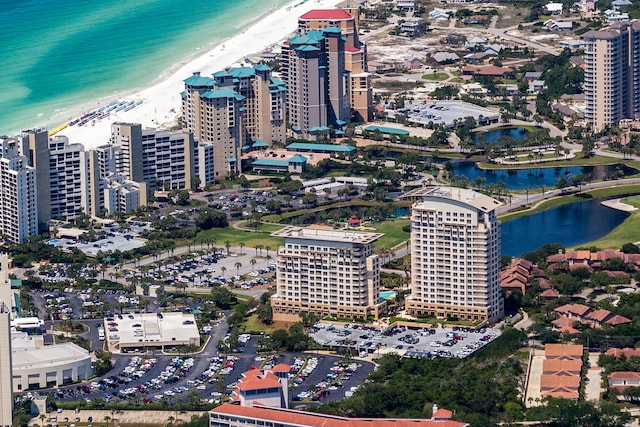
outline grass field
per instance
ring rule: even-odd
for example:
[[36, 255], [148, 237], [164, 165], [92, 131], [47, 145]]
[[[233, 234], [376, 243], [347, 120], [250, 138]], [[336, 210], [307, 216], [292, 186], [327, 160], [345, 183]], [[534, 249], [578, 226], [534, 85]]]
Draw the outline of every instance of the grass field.
[[[594, 246], [603, 249], [615, 249], [619, 250], [625, 243], [635, 243], [640, 242], [640, 211], [634, 211], [622, 224], [617, 227], [610, 233], [598, 240], [586, 244], [578, 245], [581, 247], [589, 247]], [[632, 197], [623, 198], [623, 202], [631, 205], [640, 208], [640, 196], [630, 196]]]
[[248, 247], [254, 247], [257, 245], [269, 246], [274, 250], [283, 243], [283, 239], [270, 236], [271, 233], [284, 227], [276, 224], [261, 224], [260, 231], [257, 232], [238, 230], [230, 226], [223, 229], [212, 229], [203, 231], [198, 234], [196, 238], [196, 242], [214, 238], [218, 247], [224, 246], [225, 242], [229, 241], [232, 246], [236, 246], [240, 243], [244, 243]]
[[404, 219], [402, 220], [387, 221], [382, 223], [376, 224], [375, 228], [375, 232], [384, 233], [384, 236], [377, 240], [374, 244], [375, 249], [386, 248], [391, 248], [409, 239], [410, 235], [402, 230], [403, 227], [410, 224], [410, 220]]
[[448, 79], [449, 78], [449, 74], [448, 73], [444, 73], [440, 73], [426, 74], [422, 76], [422, 79], [432, 81], [443, 81]]

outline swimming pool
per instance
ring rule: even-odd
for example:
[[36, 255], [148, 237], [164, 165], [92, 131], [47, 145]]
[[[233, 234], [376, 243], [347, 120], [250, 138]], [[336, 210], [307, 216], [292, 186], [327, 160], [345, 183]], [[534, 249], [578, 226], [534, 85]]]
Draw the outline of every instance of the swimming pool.
[[380, 298], [385, 299], [385, 300], [395, 298], [397, 294], [397, 292], [393, 291], [387, 291], [383, 292], [380, 292], [379, 294]]
[[60, 243], [59, 242], [60, 240], [58, 239], [49, 239], [47, 243], [52, 244]]

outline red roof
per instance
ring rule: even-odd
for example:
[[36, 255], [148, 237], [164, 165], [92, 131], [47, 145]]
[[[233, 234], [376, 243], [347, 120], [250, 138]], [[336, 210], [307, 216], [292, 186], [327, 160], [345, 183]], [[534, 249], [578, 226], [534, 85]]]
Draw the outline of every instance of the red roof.
[[290, 372], [291, 368], [289, 365], [282, 363], [275, 365], [274, 367], [270, 369], [270, 371], [275, 372]]
[[433, 412], [432, 418], [436, 420], [442, 420], [446, 419], [446, 420], [450, 419], [453, 415], [453, 412], [449, 410], [443, 408], [439, 409], [434, 413]]
[[360, 50], [360, 49], [349, 45], [345, 45], [345, 51], [348, 52], [359, 52]]
[[609, 379], [629, 379], [631, 380], [640, 379], [640, 373], [638, 372], [623, 371], [621, 372], [613, 372], [608, 375]]
[[325, 20], [348, 19], [352, 19], [351, 15], [342, 9], [316, 9], [308, 12], [302, 15], [299, 19], [304, 20]]
[[612, 348], [607, 350], [606, 353], [607, 355], [611, 355], [617, 358], [621, 357], [623, 355], [627, 358], [629, 358], [633, 356], [638, 357], [640, 357], [640, 349], [630, 348], [627, 347], [622, 349], [616, 348]]
[[440, 421], [424, 419], [398, 419], [372, 418], [368, 419], [360, 418], [348, 418], [273, 407], [245, 407], [229, 403], [225, 403], [213, 409], [211, 413], [255, 419], [272, 421], [287, 425], [318, 427], [465, 427], [469, 424], [450, 420]]

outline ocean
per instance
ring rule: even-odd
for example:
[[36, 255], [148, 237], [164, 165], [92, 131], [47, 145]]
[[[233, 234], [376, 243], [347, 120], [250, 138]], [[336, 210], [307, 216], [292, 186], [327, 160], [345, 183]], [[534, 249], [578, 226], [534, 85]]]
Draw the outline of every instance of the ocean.
[[0, 0], [0, 56], [2, 63], [0, 74], [0, 135], [11, 135], [23, 129], [44, 126], [53, 127], [71, 118], [70, 110], [104, 97], [110, 97], [147, 86], [190, 57], [209, 50], [212, 46], [243, 30], [266, 14], [287, 3], [286, 0], [129, 0]]

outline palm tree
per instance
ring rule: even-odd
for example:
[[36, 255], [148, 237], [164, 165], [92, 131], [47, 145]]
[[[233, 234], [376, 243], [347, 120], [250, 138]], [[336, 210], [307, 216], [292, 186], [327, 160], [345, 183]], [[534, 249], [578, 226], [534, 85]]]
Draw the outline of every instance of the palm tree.
[[271, 249], [270, 246], [267, 245], [266, 244], [264, 248], [266, 252], [266, 256], [269, 257], [269, 250]]
[[229, 253], [230, 253], [230, 246], [231, 244], [229, 240], [226, 240], [225, 243], [226, 252]]
[[107, 415], [107, 416], [104, 417], [105, 423], [106, 421], [106, 426], [108, 427], [109, 425], [110, 420], [111, 422], [111, 417]]
[[264, 247], [264, 245], [263, 245], [259, 244], [261, 245], [256, 245], [256, 249], [260, 251], [260, 257], [261, 255], [262, 250]]
[[224, 266], [221, 267], [222, 275], [224, 278], [225, 273], [227, 270], [228, 269]]
[[244, 242], [240, 242], [239, 244], [240, 248], [240, 252], [242, 253], [243, 248], [245, 245], [245, 243]]
[[250, 261], [251, 267], [252, 265], [252, 270], [253, 270], [255, 265], [257, 262], [255, 258], [252, 258]]
[[242, 267], [242, 263], [238, 262], [237, 261], [234, 265], [235, 268], [236, 266], [237, 271], [237, 275], [239, 275], [239, 269]]

